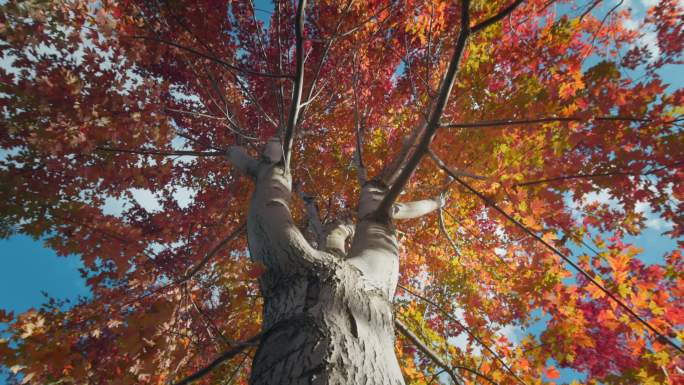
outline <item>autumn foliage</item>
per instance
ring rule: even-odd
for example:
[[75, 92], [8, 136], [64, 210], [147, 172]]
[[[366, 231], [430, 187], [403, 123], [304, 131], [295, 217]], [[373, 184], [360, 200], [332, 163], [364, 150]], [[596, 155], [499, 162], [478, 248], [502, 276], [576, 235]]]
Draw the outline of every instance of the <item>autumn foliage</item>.
[[[0, 362], [17, 383], [162, 384], [177, 381], [204, 367], [218, 355], [260, 332], [261, 302], [257, 280], [264, 268], [249, 261], [243, 225], [252, 187], [223, 157], [229, 145], [244, 145], [255, 157], [264, 143], [288, 124], [296, 69], [294, 21], [298, 2], [256, 3], [248, 1], [7, 1], [0, 8], [0, 235], [29, 234], [62, 255], [79, 255], [90, 295], [70, 304], [56, 299], [20, 315], [1, 311]], [[660, 78], [663, 70], [681, 65], [684, 40], [684, 10], [680, 1], [662, 0], [641, 15], [618, 3], [531, 0], [469, 37], [451, 95], [430, 148], [449, 168], [469, 174], [462, 178], [488, 200], [456, 183], [428, 156], [423, 158], [398, 200], [424, 199], [449, 190], [445, 207], [433, 215], [396, 224], [401, 244], [401, 277], [394, 313], [469, 383], [536, 384], [557, 382], [560, 368], [574, 368], [586, 384], [684, 384], [684, 356], [680, 348], [684, 339], [684, 261], [680, 252], [684, 230], [684, 89], [673, 89]], [[353, 217], [359, 191], [357, 179], [359, 153], [371, 179], [399, 154], [407, 138], [427, 120], [461, 28], [459, 1], [342, 1], [311, 1], [305, 15], [302, 105], [296, 124], [291, 164], [296, 188], [314, 199], [323, 218]], [[680, 246], [650, 264], [641, 261], [650, 244], [632, 245], [624, 238], [646, 230], [644, 206], [670, 224], [664, 235]], [[439, 368], [404, 338], [398, 337], [397, 350], [407, 385], [448, 381]], [[199, 383], [248, 383], [252, 347], [200, 378]], [[660, 334], [652, 331], [552, 251], [493, 207], [492, 203], [568, 257]], [[511, 2], [473, 0], [469, 6], [472, 26], [495, 15]], [[310, 227], [302, 199], [296, 198], [291, 212], [302, 230]], [[154, 195], [158, 208], [144, 208], [134, 194], [145, 189]], [[642, 36], [646, 31], [656, 38], [649, 47]], [[123, 208], [112, 213], [112, 201]]]

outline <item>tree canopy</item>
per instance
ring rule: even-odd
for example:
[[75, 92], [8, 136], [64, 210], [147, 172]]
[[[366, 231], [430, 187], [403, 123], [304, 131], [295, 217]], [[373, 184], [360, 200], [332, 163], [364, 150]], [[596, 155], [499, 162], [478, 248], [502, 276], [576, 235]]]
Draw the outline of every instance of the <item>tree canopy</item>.
[[[536, 384], [556, 382], [562, 366], [584, 373], [587, 384], [676, 384], [684, 382], [684, 262], [681, 251], [684, 228], [684, 89], [673, 89], [661, 78], [662, 69], [681, 64], [684, 47], [684, 4], [673, 0], [662, 0], [639, 15], [621, 2], [532, 0], [526, 1], [278, 1], [271, 5], [242, 0], [23, 1], [10, 0], [0, 6], [0, 235], [29, 234], [63, 255], [79, 255], [91, 295], [69, 304], [56, 298], [21, 315], [0, 311], [4, 329], [0, 345], [0, 363], [10, 369], [10, 380], [22, 383], [160, 384], [177, 382], [225, 356], [198, 379], [198, 383], [247, 382], [252, 343], [258, 338], [262, 303], [257, 282], [265, 267], [249, 261], [244, 223], [253, 186], [225, 157], [230, 146], [241, 146], [255, 158], [270, 138], [279, 138], [298, 194], [291, 207], [295, 222], [310, 238], [334, 220], [354, 220], [360, 188], [356, 180], [385, 182], [391, 193], [382, 205], [441, 196], [441, 208], [434, 214], [395, 224], [401, 244], [400, 277], [394, 316], [405, 325], [396, 347], [407, 384], [426, 384], [450, 380], [444, 373], [452, 371], [467, 383]], [[664, 234], [679, 246], [650, 264], [640, 257], [651, 245], [632, 245], [624, 239], [646, 229], [646, 212], [652, 212], [670, 224]], [[134, 196], [142, 191], [154, 196], [155, 207], [146, 207]]]

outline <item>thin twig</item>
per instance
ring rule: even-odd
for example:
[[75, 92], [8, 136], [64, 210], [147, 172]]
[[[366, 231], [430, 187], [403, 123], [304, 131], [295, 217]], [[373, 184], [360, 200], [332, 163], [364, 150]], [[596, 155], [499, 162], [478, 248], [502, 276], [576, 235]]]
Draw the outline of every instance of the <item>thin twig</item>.
[[410, 331], [406, 325], [401, 321], [395, 318], [395, 324], [398, 330], [405, 336], [436, 365], [445, 371], [457, 385], [461, 377], [454, 372], [454, 369], [459, 369], [464, 370], [486, 380], [492, 384], [498, 385], [498, 383], [488, 376], [474, 369], [462, 365], [452, 366], [448, 365], [443, 359], [428, 346], [420, 340], [420, 338]]
[[398, 285], [398, 287], [413, 296], [433, 306], [446, 317], [455, 323], [481, 346], [491, 354], [506, 370], [510, 374], [523, 385], [527, 385], [503, 360], [500, 356], [481, 339], [471, 331], [459, 320], [433, 301], [413, 291], [402, 285]]
[[184, 282], [190, 279], [202, 269], [221, 249], [234, 240], [246, 229], [246, 222], [237, 227], [234, 231], [220, 241], [214, 248], [210, 250], [200, 262], [192, 268], [188, 270], [184, 276], [179, 280], [174, 283], [178, 284]]
[[[642, 118], [622, 116], [604, 116], [600, 117], [589, 118], [575, 117], [549, 117], [530, 119], [524, 119], [520, 120], [510, 119], [493, 120], [465, 123], [448, 123], [440, 125], [443, 128], [476, 128], [495, 127], [515, 125], [527, 125], [543, 123], [557, 122], [612, 121], [617, 121], [640, 122], [647, 123], [658, 122], [655, 120], [646, 118]], [[668, 121], [661, 121], [665, 124], [671, 124], [679, 122], [679, 119]]]
[[462, 382], [459, 376], [454, 372], [450, 366], [446, 364], [442, 358], [440, 357], [426, 345], [412, 332], [408, 328], [403, 322], [398, 319], [395, 319], [395, 325], [400, 332], [405, 336], [437, 366], [444, 370], [452, 379], [457, 384]]
[[636, 172], [623, 171], [619, 170], [610, 172], [601, 172], [584, 174], [566, 175], [524, 182], [516, 183], [512, 186], [521, 186], [521, 187], [540, 184], [564, 181], [574, 179], [589, 179], [616, 176], [637, 176], [650, 175], [664, 170], [680, 168], [684, 166], [684, 161], [680, 162], [677, 162], [673, 164], [655, 168], [642, 173]]
[[196, 156], [200, 157], [213, 156], [225, 156], [225, 152], [203, 152], [182, 150], [170, 151], [142, 150], [135, 150], [119, 148], [103, 147], [96, 147], [96, 150], [104, 152], [123, 153], [128, 153], [146, 155], [176, 156]]
[[405, 154], [409, 157], [405, 162], [400, 161], [398, 165], [399, 171], [395, 179], [390, 181], [391, 187], [379, 205], [376, 213], [383, 217], [389, 217], [390, 210], [424, 155], [428, 152], [430, 143], [440, 125], [440, 121], [455, 82], [461, 59], [465, 50], [467, 41], [470, 34], [469, 0], [462, 0], [461, 7], [461, 27], [449, 66], [444, 76], [434, 107], [426, 124], [415, 137], [418, 141], [413, 152]]

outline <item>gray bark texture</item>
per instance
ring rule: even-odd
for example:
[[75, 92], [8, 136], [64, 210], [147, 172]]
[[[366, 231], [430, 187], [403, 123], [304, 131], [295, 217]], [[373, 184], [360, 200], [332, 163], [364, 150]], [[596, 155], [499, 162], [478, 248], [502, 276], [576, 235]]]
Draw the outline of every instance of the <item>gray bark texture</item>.
[[[292, 191], [292, 182], [281, 162], [274, 162], [278, 157], [265, 157], [260, 161], [245, 158], [246, 153], [234, 150], [228, 154], [233, 164], [256, 179], [256, 188], [251, 201], [248, 219], [248, 242], [252, 260], [261, 263], [267, 268], [259, 280], [264, 299], [263, 320], [263, 335], [253, 361], [250, 383], [254, 385], [267, 384], [405, 384], [394, 351], [395, 338], [392, 301], [398, 278], [398, 244], [391, 224], [373, 220], [369, 214], [381, 199], [382, 190], [367, 184], [360, 199], [358, 222], [353, 230], [339, 228], [330, 232], [328, 242], [320, 245], [322, 250], [314, 249], [293, 222], [289, 207]], [[349, 251], [344, 250], [344, 235], [354, 237]]]

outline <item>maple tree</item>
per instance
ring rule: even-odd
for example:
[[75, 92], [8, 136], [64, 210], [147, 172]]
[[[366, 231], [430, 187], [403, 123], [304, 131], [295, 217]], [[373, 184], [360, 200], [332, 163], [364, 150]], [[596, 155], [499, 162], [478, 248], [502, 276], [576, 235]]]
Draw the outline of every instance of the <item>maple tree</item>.
[[[450, 383], [538, 384], [557, 381], [560, 366], [586, 373], [586, 383], [683, 383], [684, 261], [679, 250], [671, 250], [660, 263], [644, 264], [639, 249], [623, 240], [645, 229], [644, 204], [673, 225], [664, 235], [678, 241], [684, 233], [684, 135], [684, 89], [668, 90], [659, 70], [682, 62], [684, 20], [681, 2], [665, 0], [650, 8], [637, 29], [627, 26], [634, 13], [620, 3], [547, 1], [277, 1], [265, 11], [250, 1], [72, 1], [8, 1], [0, 6], [0, 55], [9, 65], [0, 66], [1, 236], [23, 233], [41, 239], [61, 255], [80, 255], [90, 296], [69, 304], [56, 299], [19, 315], [0, 311], [5, 327], [0, 346], [0, 363], [10, 369], [9, 381], [24, 383], [154, 384], [161, 383]], [[511, 341], [506, 328], [525, 328], [542, 321], [545, 330]], [[160, 209], [147, 210], [133, 196], [138, 189], [153, 193]], [[586, 201], [589, 193], [608, 195], [614, 204]], [[654, 33], [657, 52], [643, 43], [644, 30]], [[120, 214], [105, 210], [111, 200], [125, 203]], [[176, 199], [184, 191], [193, 191], [189, 204]]]

